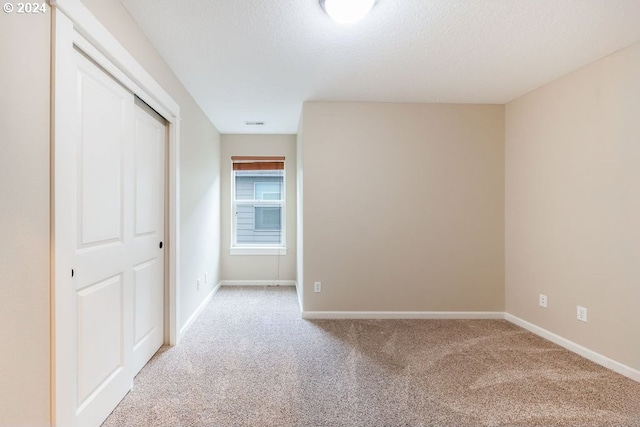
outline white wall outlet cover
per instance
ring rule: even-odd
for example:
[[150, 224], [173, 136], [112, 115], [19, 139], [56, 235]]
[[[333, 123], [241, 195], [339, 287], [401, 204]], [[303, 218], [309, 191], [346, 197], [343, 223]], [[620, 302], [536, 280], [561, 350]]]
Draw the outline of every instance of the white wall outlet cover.
[[543, 294], [539, 294], [539, 305], [542, 307], [547, 308], [547, 304], [548, 300], [547, 301], [547, 296]]
[[587, 322], [587, 308], [581, 306], [577, 306], [577, 319], [584, 322]]
[[321, 282], [314, 282], [314, 292], [321, 292]]

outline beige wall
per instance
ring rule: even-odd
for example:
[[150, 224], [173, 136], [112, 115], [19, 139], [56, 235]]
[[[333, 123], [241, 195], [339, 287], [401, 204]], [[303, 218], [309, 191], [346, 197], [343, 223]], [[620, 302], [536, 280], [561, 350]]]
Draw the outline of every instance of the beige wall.
[[[509, 104], [506, 109], [506, 308], [508, 312], [636, 369], [640, 369], [640, 205], [640, 43], [632, 47], [590, 65], [551, 83]], [[588, 307], [588, 324], [576, 321], [576, 304]], [[548, 295], [548, 309], [537, 306], [539, 292]]]
[[[222, 221], [221, 232], [221, 258], [222, 280], [267, 280], [276, 282], [278, 278], [291, 281], [296, 280], [296, 135], [278, 135], [234, 134], [222, 136], [221, 163], [221, 215]], [[230, 255], [229, 250], [231, 242], [231, 156], [238, 155], [285, 155], [286, 199], [286, 237], [287, 255], [279, 256], [254, 256]]]
[[0, 347], [0, 426], [42, 426], [50, 424], [50, 389], [49, 268], [50, 221], [49, 216], [49, 168], [50, 34], [50, 14], [30, 16], [0, 13], [0, 131]]
[[[220, 279], [219, 261], [220, 257], [220, 135], [145, 36], [124, 7], [118, 0], [83, 0], [83, 2], [96, 17], [174, 99], [180, 106], [182, 119], [181, 126], [180, 181], [181, 199], [180, 204], [181, 226], [181, 293], [180, 298], [181, 326], [185, 323]], [[204, 283], [204, 273], [208, 273], [208, 284]], [[196, 284], [198, 278], [202, 284], [199, 291]]]
[[[311, 311], [504, 311], [504, 106], [309, 102], [303, 108], [304, 132], [302, 136], [304, 171], [303, 195], [304, 221], [304, 309]], [[313, 281], [322, 281], [322, 293], [313, 293]]]

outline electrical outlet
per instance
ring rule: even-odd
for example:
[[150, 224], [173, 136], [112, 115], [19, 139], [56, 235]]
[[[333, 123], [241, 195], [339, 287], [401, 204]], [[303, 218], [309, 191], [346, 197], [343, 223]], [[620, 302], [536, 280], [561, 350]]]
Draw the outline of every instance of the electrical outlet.
[[197, 279], [196, 283], [197, 287], [198, 292], [200, 289], [200, 279]]
[[314, 292], [318, 293], [321, 292], [321, 286], [322, 288], [321, 282], [314, 282]]
[[577, 319], [584, 322], [587, 322], [587, 308], [581, 306], [577, 306]]
[[544, 307], [542, 308], [547, 308], [547, 296], [544, 294], [539, 294], [539, 306]]

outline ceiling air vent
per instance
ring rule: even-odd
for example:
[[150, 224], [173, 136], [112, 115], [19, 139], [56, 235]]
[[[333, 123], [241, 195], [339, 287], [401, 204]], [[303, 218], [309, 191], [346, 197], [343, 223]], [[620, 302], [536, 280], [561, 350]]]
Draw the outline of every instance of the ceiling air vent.
[[265, 124], [265, 122], [263, 121], [245, 121], [245, 125], [250, 126], [264, 126]]

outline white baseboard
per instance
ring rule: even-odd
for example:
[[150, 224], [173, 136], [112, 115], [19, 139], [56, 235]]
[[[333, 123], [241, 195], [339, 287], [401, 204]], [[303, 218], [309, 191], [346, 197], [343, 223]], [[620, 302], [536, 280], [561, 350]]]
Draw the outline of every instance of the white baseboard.
[[535, 334], [567, 349], [591, 361], [616, 372], [635, 381], [640, 382], [640, 371], [623, 364], [598, 353], [540, 327], [510, 314], [505, 312], [505, 320], [517, 325]]
[[379, 312], [375, 311], [302, 311], [302, 318], [307, 319], [504, 319], [504, 312], [498, 312], [418, 312], [400, 311], [396, 312], [386, 311]]
[[296, 282], [293, 280], [224, 280], [220, 282], [221, 286], [296, 286]]
[[209, 303], [215, 294], [220, 288], [222, 282], [219, 282], [209, 293], [203, 301], [180, 329], [179, 335], [181, 339], [185, 333], [202, 312], [206, 307]]

